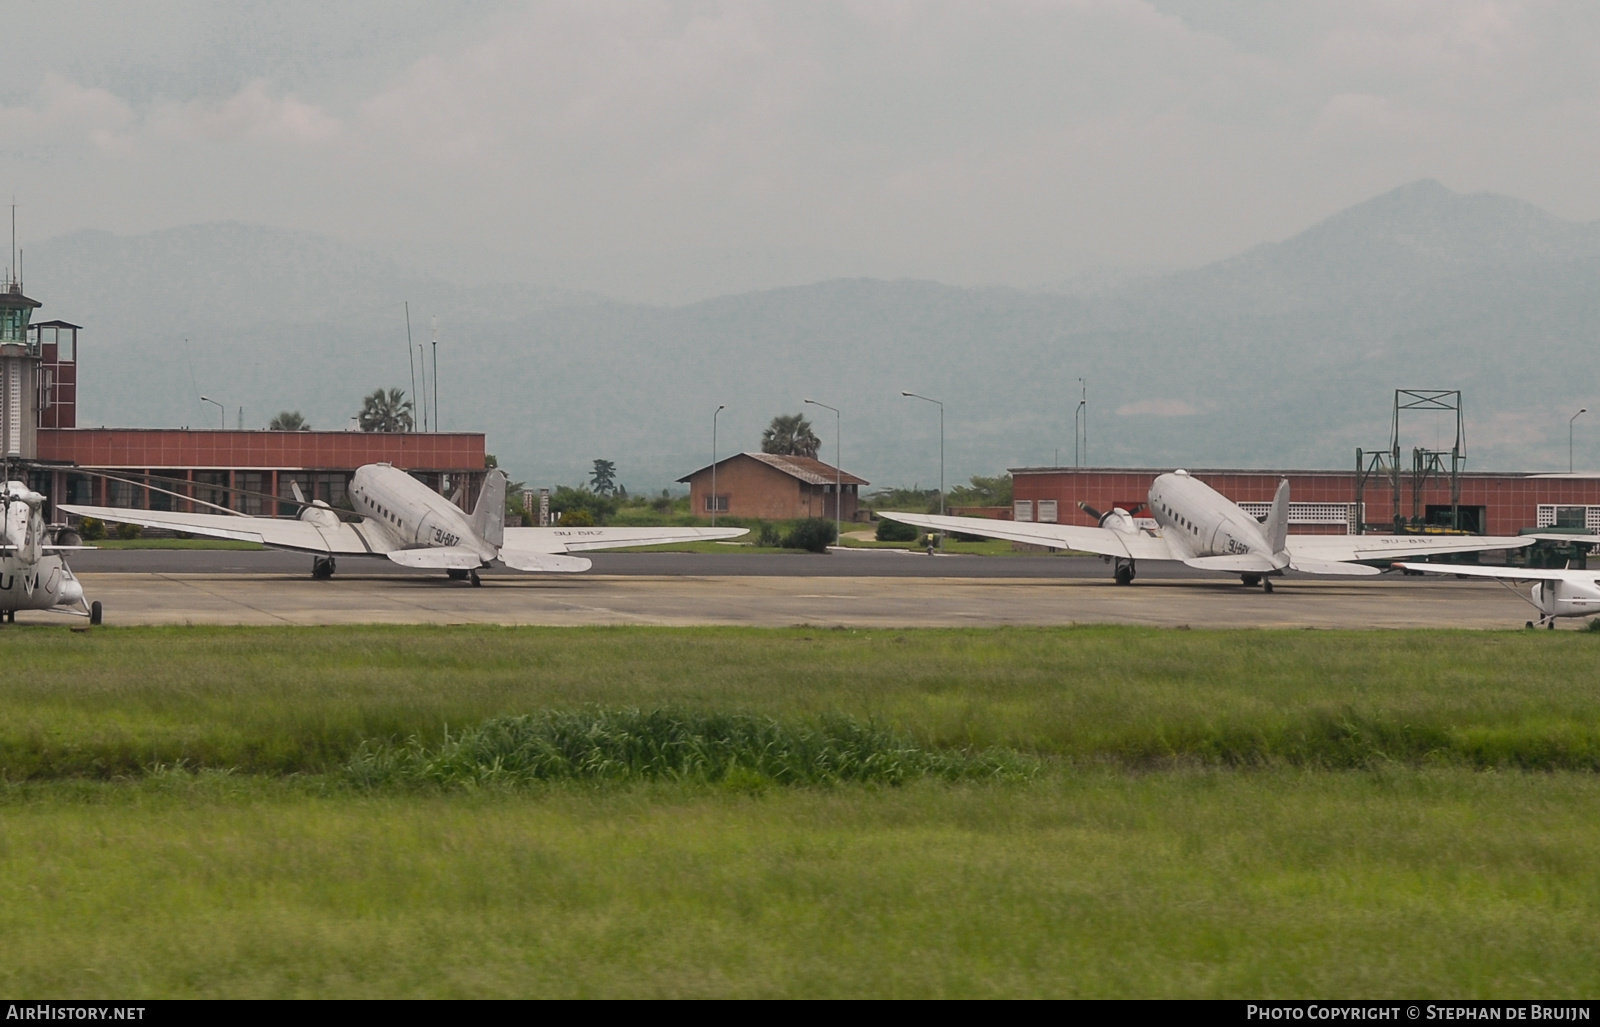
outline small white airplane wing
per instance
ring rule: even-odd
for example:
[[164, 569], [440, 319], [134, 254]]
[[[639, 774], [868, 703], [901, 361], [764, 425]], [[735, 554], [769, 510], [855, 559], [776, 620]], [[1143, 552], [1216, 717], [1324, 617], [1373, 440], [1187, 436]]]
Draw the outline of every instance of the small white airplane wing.
[[1423, 562], [1398, 562], [1392, 565], [1400, 569], [1431, 573], [1513, 580], [1545, 580], [1600, 579], [1600, 570], [1541, 569], [1512, 567], [1494, 567], [1469, 565], [1438, 564]]
[[70, 505], [63, 505], [58, 508], [73, 515], [117, 523], [131, 523], [147, 527], [192, 533], [205, 536], [260, 543], [275, 548], [336, 555], [383, 555], [394, 549], [394, 544], [381, 532], [363, 529], [362, 525], [342, 522], [334, 526], [320, 526], [296, 519], [157, 511]]
[[1431, 554], [1474, 552], [1520, 548], [1534, 543], [1533, 537], [1370, 535], [1290, 535], [1286, 542], [1292, 565], [1326, 562], [1378, 561], [1427, 556]]
[[505, 527], [503, 549], [528, 554], [553, 554], [672, 543], [729, 539], [748, 534], [747, 528], [709, 528], [663, 526], [653, 527]]
[[1126, 534], [1098, 527], [917, 514], [883, 511], [878, 515], [891, 520], [941, 532], [953, 532], [1110, 556], [1147, 560], [1182, 560], [1182, 556], [1174, 553], [1163, 538], [1142, 533]]

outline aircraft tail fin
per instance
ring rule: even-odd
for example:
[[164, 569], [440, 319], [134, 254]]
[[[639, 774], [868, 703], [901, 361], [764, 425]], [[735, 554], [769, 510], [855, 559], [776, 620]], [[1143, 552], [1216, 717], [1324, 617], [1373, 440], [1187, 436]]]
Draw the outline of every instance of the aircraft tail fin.
[[1264, 526], [1266, 539], [1275, 555], [1285, 552], [1286, 548], [1290, 494], [1290, 485], [1288, 479], [1281, 479]]
[[473, 529], [484, 541], [498, 548], [504, 545], [504, 516], [507, 479], [503, 471], [492, 469], [485, 476], [483, 486], [470, 518]]

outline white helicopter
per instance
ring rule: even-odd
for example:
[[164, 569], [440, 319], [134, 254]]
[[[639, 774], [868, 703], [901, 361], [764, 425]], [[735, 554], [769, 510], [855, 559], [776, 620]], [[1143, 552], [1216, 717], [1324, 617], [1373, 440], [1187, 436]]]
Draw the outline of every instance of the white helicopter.
[[86, 617], [92, 625], [102, 622], [101, 602], [86, 603], [82, 586], [59, 553], [83, 548], [80, 538], [68, 528], [47, 528], [42, 512], [46, 498], [20, 481], [6, 481], [3, 496], [4, 518], [0, 530], [0, 622], [14, 622], [17, 610], [40, 610]]

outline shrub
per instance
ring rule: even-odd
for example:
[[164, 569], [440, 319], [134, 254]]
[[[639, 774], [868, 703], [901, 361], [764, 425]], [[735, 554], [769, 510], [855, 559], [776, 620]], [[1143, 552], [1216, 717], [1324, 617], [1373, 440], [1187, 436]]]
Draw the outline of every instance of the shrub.
[[791, 530], [780, 540], [783, 548], [800, 549], [818, 553], [825, 552], [837, 539], [837, 529], [834, 521], [824, 518], [808, 518], [797, 522]]
[[580, 508], [566, 510], [562, 513], [559, 524], [564, 527], [584, 527], [593, 526], [595, 522], [593, 517], [588, 510]]
[[80, 527], [80, 536], [85, 541], [96, 541], [104, 539], [106, 534], [104, 523], [94, 518], [83, 518]]
[[118, 538], [124, 540], [131, 540], [138, 539], [142, 533], [142, 528], [140, 525], [128, 523], [122, 523], [117, 525], [116, 532]]
[[616, 514], [621, 504], [617, 497], [599, 495], [585, 488], [573, 488], [560, 485], [550, 499], [551, 511], [563, 515], [562, 524], [569, 525], [576, 523], [568, 518], [576, 511], [584, 511], [590, 519], [586, 524], [604, 524], [610, 516]]
[[776, 526], [766, 521], [760, 521], [757, 536], [758, 545], [764, 547], [779, 547], [782, 543], [782, 536]]
[[555, 780], [621, 781], [656, 780], [821, 785], [860, 781], [895, 785], [921, 776], [948, 779], [1025, 779], [1035, 774], [1037, 762], [1009, 750], [930, 749], [879, 723], [835, 715], [803, 720], [779, 720], [759, 715], [708, 713], [680, 710], [590, 709], [496, 718], [447, 737], [434, 748], [414, 738], [402, 745], [368, 741], [345, 766], [348, 775], [361, 785], [408, 784], [463, 787]]
[[920, 533], [919, 529], [912, 525], [884, 518], [878, 521], [875, 536], [876, 540], [887, 542], [917, 542]]

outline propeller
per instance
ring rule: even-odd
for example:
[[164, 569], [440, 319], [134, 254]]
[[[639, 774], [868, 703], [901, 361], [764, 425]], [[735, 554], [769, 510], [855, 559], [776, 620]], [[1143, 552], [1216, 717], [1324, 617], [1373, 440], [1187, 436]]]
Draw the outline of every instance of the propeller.
[[1119, 508], [1114, 508], [1106, 513], [1101, 513], [1084, 501], [1080, 501], [1076, 504], [1083, 511], [1096, 519], [1098, 526], [1105, 527], [1107, 520], [1116, 517], [1119, 513], [1131, 518], [1136, 516], [1140, 511], [1145, 509], [1147, 504], [1142, 502], [1137, 504], [1130, 510], [1123, 510]]

